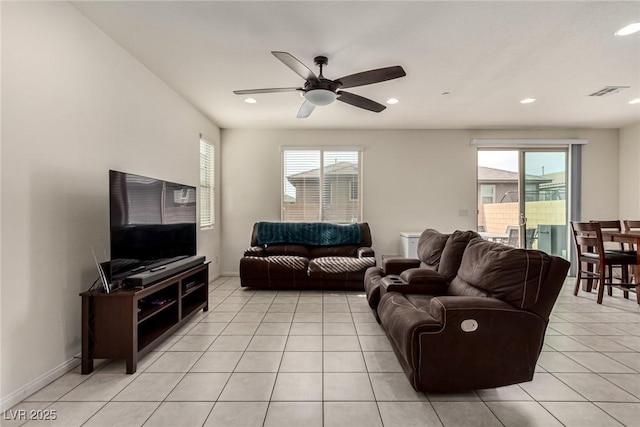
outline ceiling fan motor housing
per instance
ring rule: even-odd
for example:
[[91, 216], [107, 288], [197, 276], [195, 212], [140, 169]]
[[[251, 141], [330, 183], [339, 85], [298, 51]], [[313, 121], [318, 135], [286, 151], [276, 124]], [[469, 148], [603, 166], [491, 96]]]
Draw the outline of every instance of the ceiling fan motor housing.
[[316, 81], [307, 81], [304, 86], [304, 96], [306, 100], [317, 106], [322, 106], [330, 104], [335, 101], [337, 97], [336, 90], [339, 86], [339, 84], [333, 81], [321, 77]]
[[336, 93], [330, 90], [324, 89], [312, 89], [305, 92], [304, 96], [307, 101], [317, 106], [322, 106], [330, 104], [335, 101], [337, 97]]

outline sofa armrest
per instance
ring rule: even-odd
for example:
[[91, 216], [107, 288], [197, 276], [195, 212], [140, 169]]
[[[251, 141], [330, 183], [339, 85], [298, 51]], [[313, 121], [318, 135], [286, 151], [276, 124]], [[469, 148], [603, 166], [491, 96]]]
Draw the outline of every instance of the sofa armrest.
[[446, 284], [447, 282], [446, 278], [437, 272], [437, 271], [426, 268], [411, 268], [404, 271], [400, 274], [400, 278], [404, 281], [409, 284]]
[[490, 316], [528, 315], [535, 317], [539, 317], [534, 314], [525, 310], [521, 310], [506, 302], [492, 297], [464, 296], [440, 296], [431, 299], [429, 307], [429, 312], [434, 318], [443, 323], [446, 321], [455, 324], [457, 320], [486, 318]]
[[259, 257], [261, 256], [265, 256], [265, 252], [263, 247], [257, 246], [252, 246], [244, 251], [244, 256], [255, 256]]
[[403, 280], [401, 276], [393, 275], [386, 275], [380, 282], [380, 290], [381, 296], [387, 293], [392, 292], [403, 294], [413, 294], [436, 295], [446, 295], [448, 284], [443, 281], [409, 283]]
[[387, 257], [383, 256], [382, 263], [382, 268], [385, 275], [392, 274], [400, 275], [404, 271], [411, 268], [416, 268], [420, 266], [420, 259], [397, 257]]
[[375, 257], [375, 253], [373, 249], [370, 247], [362, 247], [358, 248], [357, 253], [359, 258], [370, 257]]

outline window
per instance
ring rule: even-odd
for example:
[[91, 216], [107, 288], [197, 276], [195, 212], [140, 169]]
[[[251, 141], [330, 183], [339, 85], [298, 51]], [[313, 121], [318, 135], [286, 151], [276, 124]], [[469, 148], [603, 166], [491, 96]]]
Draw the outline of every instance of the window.
[[214, 145], [208, 141], [201, 138], [200, 143], [200, 228], [210, 228], [214, 226], [215, 219], [214, 200], [214, 180], [215, 176], [214, 171]]
[[282, 149], [282, 221], [313, 221], [343, 223], [360, 222], [362, 218], [361, 181], [362, 151], [358, 149], [341, 149], [333, 147], [326, 149], [312, 149], [292, 147]]
[[488, 185], [482, 184], [480, 185], [481, 191], [481, 204], [488, 204], [495, 203], [495, 189], [496, 189], [495, 185]]
[[358, 182], [354, 181], [352, 181], [350, 187], [350, 200], [353, 201], [357, 201], [358, 199], [358, 186], [359, 188]]

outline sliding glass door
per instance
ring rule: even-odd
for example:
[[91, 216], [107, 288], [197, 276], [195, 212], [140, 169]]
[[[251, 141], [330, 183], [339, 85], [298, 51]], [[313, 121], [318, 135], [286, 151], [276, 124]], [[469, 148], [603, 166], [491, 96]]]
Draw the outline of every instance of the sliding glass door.
[[542, 250], [547, 253], [567, 258], [567, 244], [568, 240], [567, 227], [567, 150], [555, 151], [532, 151], [526, 150], [521, 152], [524, 174], [522, 175], [524, 195], [523, 196], [520, 235], [524, 237], [522, 247], [534, 248]]
[[540, 249], [551, 254], [567, 257], [567, 149], [509, 149], [505, 150], [479, 149], [478, 154], [477, 184], [478, 194], [478, 230], [486, 239], [500, 242], [516, 247]]

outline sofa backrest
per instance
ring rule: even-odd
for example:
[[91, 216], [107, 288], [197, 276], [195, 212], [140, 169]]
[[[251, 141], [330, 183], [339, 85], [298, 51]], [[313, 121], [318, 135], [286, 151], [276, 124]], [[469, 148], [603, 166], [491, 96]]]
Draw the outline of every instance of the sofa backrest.
[[463, 231], [457, 230], [450, 234], [441, 233], [433, 229], [426, 229], [419, 238], [417, 250], [418, 257], [421, 262], [421, 267], [437, 271], [449, 281], [453, 280], [457, 273], [465, 248], [470, 240], [479, 236], [475, 231]]
[[[360, 230], [361, 240], [359, 244], [350, 245], [319, 246], [283, 243], [263, 245], [265, 255], [292, 255], [313, 258], [329, 256], [357, 256], [358, 247], [372, 247], [372, 242], [371, 233], [369, 225], [367, 222], [358, 224]], [[251, 239], [251, 246], [258, 246], [258, 223], [254, 223]]]
[[421, 267], [437, 271], [440, 263], [441, 256], [449, 236], [448, 234], [444, 234], [432, 229], [427, 229], [422, 232], [418, 241], [417, 252], [418, 258], [421, 262]]
[[[449, 295], [481, 295], [501, 299], [519, 308], [538, 312], [547, 319], [551, 309], [564, 280], [569, 266], [568, 262], [560, 258], [551, 256], [541, 251], [528, 249], [520, 249], [476, 238], [470, 241], [464, 252], [459, 270], [448, 290]], [[539, 302], [544, 303], [536, 307]]]
[[452, 281], [455, 277], [461, 264], [462, 258], [469, 241], [475, 238], [480, 238], [479, 234], [470, 230], [465, 231], [455, 230], [448, 238], [442, 252], [439, 265], [437, 271], [446, 278], [447, 282]]

